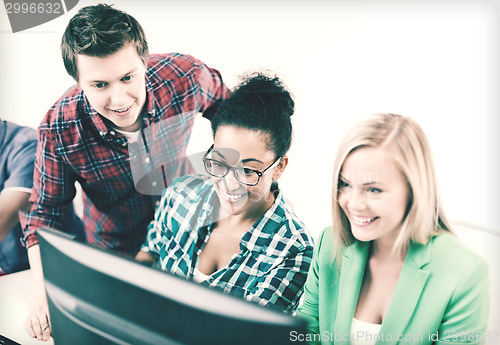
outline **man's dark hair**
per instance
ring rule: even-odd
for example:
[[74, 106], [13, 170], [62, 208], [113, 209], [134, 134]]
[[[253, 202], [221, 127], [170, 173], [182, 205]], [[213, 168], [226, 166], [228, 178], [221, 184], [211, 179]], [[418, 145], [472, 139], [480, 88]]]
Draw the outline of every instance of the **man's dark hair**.
[[290, 93], [277, 76], [268, 76], [263, 73], [254, 73], [245, 77], [233, 92], [230, 97], [223, 102], [217, 114], [211, 122], [214, 135], [219, 127], [224, 126], [233, 126], [261, 132], [268, 134], [269, 138], [266, 146], [275, 153], [277, 158], [286, 154], [290, 147], [292, 136], [292, 128], [290, 117], [294, 112], [294, 102]]
[[96, 57], [105, 57], [115, 53], [127, 44], [131, 43], [135, 45], [138, 54], [142, 61], [146, 64], [148, 57], [148, 44], [143, 30], [139, 23], [131, 16], [124, 12], [116, 9], [109, 5], [103, 4], [99, 4], [94, 6], [88, 6], [80, 9], [76, 15], [71, 19], [63, 35], [61, 45], [61, 50], [64, 64], [68, 74], [78, 81], [78, 73], [76, 61], [77, 54], [81, 54]]

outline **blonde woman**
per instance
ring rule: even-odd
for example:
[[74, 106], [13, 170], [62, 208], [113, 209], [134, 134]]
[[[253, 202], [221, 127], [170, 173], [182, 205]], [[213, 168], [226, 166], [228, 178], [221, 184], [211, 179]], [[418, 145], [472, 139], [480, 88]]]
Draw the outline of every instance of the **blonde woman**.
[[378, 114], [361, 121], [344, 136], [337, 153], [334, 171], [333, 204], [333, 226], [324, 230], [317, 245], [305, 287], [304, 300], [297, 313], [309, 321], [311, 333], [303, 337], [312, 343], [383, 344], [483, 343], [489, 314], [488, 269], [485, 261], [462, 244], [453, 233], [441, 205], [430, 147], [423, 130], [410, 118], [391, 114]]

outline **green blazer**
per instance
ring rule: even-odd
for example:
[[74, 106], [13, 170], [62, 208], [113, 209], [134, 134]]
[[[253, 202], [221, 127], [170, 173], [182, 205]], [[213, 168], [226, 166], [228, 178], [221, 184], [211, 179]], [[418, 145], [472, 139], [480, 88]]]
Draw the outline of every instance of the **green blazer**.
[[[412, 243], [405, 259], [391, 302], [380, 331], [377, 344], [452, 344], [465, 343], [480, 344], [485, 342], [489, 311], [489, 287], [488, 268], [485, 261], [462, 244], [454, 235], [447, 233], [434, 237], [425, 245]], [[368, 256], [370, 242], [356, 242], [343, 250], [341, 267], [339, 271], [333, 256], [333, 228], [323, 230], [316, 247], [306, 283], [303, 302], [297, 312], [297, 316], [307, 319], [311, 333], [306, 335], [291, 334], [291, 340], [307, 340], [314, 344], [349, 344], [351, 326]]]

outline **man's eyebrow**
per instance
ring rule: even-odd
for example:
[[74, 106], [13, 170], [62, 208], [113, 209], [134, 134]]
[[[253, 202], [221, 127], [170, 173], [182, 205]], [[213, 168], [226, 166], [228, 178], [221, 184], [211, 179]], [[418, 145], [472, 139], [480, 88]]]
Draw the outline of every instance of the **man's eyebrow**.
[[89, 81], [83, 80], [84, 81], [90, 84], [99, 83], [108, 83], [105, 81], [96, 79], [94, 80], [87, 80]]
[[130, 71], [124, 74], [122, 77], [125, 76], [132, 74], [136, 72], [137, 72], [137, 70], [139, 69], [135, 68]]

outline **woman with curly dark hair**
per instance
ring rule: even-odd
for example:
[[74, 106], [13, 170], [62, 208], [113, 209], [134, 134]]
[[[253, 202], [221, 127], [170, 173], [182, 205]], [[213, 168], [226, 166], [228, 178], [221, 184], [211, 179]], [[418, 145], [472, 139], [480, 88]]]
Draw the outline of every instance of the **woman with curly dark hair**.
[[287, 312], [293, 311], [298, 304], [312, 256], [313, 242], [301, 221], [287, 208], [277, 182], [287, 166], [288, 160], [286, 154], [291, 144], [292, 128], [290, 117], [294, 111], [294, 103], [289, 92], [278, 78], [256, 73], [245, 79], [223, 103], [218, 113], [212, 120], [214, 142], [203, 157], [204, 166], [208, 176], [189, 176], [176, 179], [164, 192], [154, 219], [150, 224], [147, 239], [136, 258], [141, 261], [158, 261], [158, 267], [232, 294], [256, 301], [262, 305], [273, 305]]

